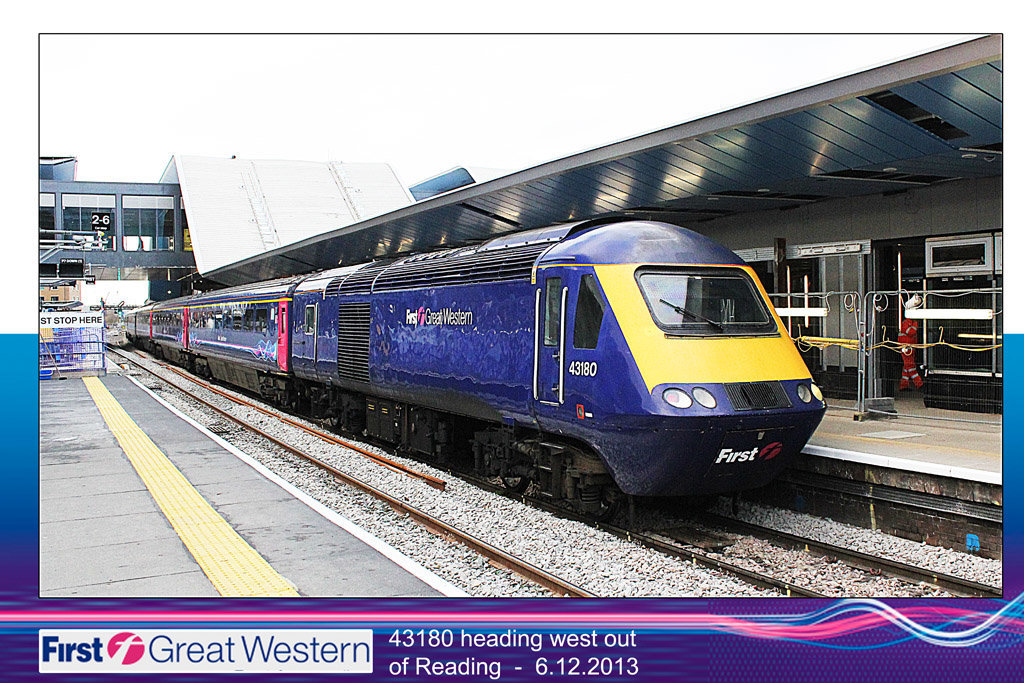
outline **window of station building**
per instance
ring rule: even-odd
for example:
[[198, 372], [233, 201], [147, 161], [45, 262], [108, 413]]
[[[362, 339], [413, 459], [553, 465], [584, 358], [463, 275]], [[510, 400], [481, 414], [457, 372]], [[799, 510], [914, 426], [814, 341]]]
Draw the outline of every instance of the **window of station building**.
[[56, 209], [55, 194], [51, 193], [39, 193], [39, 222], [40, 240], [47, 241], [56, 239], [55, 227], [56, 223]]
[[115, 250], [115, 195], [61, 194], [62, 216], [62, 228], [66, 231], [61, 239], [74, 241], [84, 248], [108, 250]]
[[174, 224], [173, 197], [157, 196], [137, 196], [123, 195], [122, 200], [123, 246], [124, 251], [173, 251]]
[[586, 273], [581, 279], [575, 312], [575, 322], [573, 334], [573, 346], [577, 349], [596, 349], [601, 325], [604, 313], [604, 303], [597, 286], [595, 276]]

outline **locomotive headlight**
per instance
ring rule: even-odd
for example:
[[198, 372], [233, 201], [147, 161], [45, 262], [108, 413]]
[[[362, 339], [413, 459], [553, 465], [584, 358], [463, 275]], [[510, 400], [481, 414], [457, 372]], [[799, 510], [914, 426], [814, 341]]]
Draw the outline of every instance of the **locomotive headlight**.
[[668, 388], [663, 393], [663, 398], [666, 402], [675, 407], [684, 409], [692, 406], [693, 401], [685, 391], [677, 388]]
[[702, 387], [696, 387], [692, 389], [693, 399], [706, 408], [712, 409], [717, 406], [717, 401], [710, 391]]
[[816, 384], [812, 382], [810, 386], [812, 393], [816, 399], [820, 401], [824, 401], [823, 394], [820, 388]]
[[805, 403], [810, 403], [812, 396], [812, 392], [810, 388], [807, 384], [799, 384], [797, 387], [797, 392], [799, 399]]

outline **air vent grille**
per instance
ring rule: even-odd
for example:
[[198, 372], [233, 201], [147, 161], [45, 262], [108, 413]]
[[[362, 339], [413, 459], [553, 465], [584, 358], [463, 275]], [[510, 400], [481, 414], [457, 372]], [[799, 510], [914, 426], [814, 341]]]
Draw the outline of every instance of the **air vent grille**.
[[348, 302], [339, 304], [338, 333], [338, 374], [341, 379], [368, 383], [370, 379], [369, 372], [369, 341], [371, 318], [371, 304], [367, 302]]
[[729, 399], [734, 409], [738, 411], [755, 410], [761, 410], [790, 407], [791, 404], [780, 382], [775, 381], [771, 382], [759, 382], [726, 384], [725, 388]]
[[[375, 278], [385, 269], [392, 264], [394, 260], [387, 260], [369, 264], [349, 275], [342, 281], [338, 283], [334, 290], [325, 292], [326, 295], [351, 294], [369, 294]], [[336, 280], [328, 284], [328, 291], [335, 284]]]
[[424, 288], [479, 283], [509, 281], [529, 279], [535, 260], [551, 245], [541, 243], [493, 250], [475, 250], [468, 253], [433, 259], [401, 262], [389, 268], [377, 279], [373, 292]]
[[344, 275], [335, 278], [330, 281], [325, 289], [325, 296], [330, 297], [338, 294], [339, 289], [348, 276]]

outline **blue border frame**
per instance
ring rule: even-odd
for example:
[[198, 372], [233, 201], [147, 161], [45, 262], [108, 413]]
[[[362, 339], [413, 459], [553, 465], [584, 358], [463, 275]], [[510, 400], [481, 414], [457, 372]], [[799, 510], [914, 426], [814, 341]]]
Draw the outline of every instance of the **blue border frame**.
[[[1024, 384], [1006, 384], [1004, 426], [1004, 590], [1008, 600], [887, 600], [883, 601], [748, 599], [682, 600], [667, 599], [578, 601], [509, 599], [505, 600], [248, 600], [42, 600], [38, 598], [38, 338], [27, 335], [0, 335], [0, 352], [9, 360], [5, 473], [0, 517], [7, 553], [0, 606], [0, 666], [4, 679], [37, 677], [37, 631], [41, 628], [158, 628], [166, 626], [273, 628], [276, 609], [306, 614], [288, 625], [308, 627], [372, 627], [375, 632], [375, 671], [370, 680], [437, 681], [448, 677], [418, 675], [390, 676], [387, 667], [405, 657], [501, 659], [503, 681], [541, 680], [535, 672], [537, 653], [521, 647], [486, 651], [456, 647], [443, 653], [424, 648], [402, 648], [387, 642], [395, 628], [446, 628], [499, 633], [509, 629], [547, 633], [565, 631], [611, 633], [637, 632], [637, 647], [580, 649], [549, 647], [542, 654], [551, 666], [560, 657], [633, 656], [639, 659], [639, 675], [607, 677], [603, 680], [686, 681], [901, 681], [1019, 680], [1024, 667], [1024, 506], [1020, 500], [1024, 463], [1019, 459], [1024, 435]], [[1011, 378], [1024, 360], [1024, 335], [1005, 335], [1005, 365]], [[74, 680], [100, 680], [100, 675], [75, 675]], [[298, 676], [273, 676], [274, 680], [306, 680]], [[185, 675], [166, 675], [157, 679], [185, 679]], [[589, 676], [546, 676], [567, 679]], [[243, 680], [261, 680], [256, 673]]]

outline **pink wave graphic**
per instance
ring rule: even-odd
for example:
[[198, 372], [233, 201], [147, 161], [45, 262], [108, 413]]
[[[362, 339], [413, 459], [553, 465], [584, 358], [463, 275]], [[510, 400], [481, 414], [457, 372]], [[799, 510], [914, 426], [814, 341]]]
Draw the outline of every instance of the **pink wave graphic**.
[[713, 632], [760, 639], [824, 642], [883, 629], [894, 639], [909, 635], [932, 644], [953, 647], [966, 647], [975, 645], [997, 634], [1024, 636], [1024, 616], [1021, 612], [1023, 594], [993, 613], [942, 604], [912, 606], [899, 610], [878, 600], [842, 600], [815, 611], [801, 614], [736, 616], [704, 613], [673, 613], [659, 614], [622, 612], [524, 614], [519, 612], [405, 611], [356, 611], [343, 613], [315, 611], [252, 611], [212, 614], [198, 611], [164, 611], [154, 612], [108, 611], [0, 612], [0, 625], [61, 622], [86, 625], [104, 622], [147, 623], [216, 623], [220, 625], [266, 622], [282, 625], [313, 622], [326, 625], [377, 624], [417, 624], [504, 625], [550, 627], [559, 626], [616, 627], [627, 626], [650, 629], [669, 629], [684, 632]]

